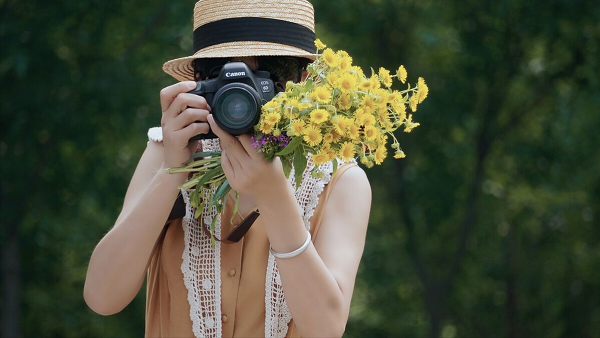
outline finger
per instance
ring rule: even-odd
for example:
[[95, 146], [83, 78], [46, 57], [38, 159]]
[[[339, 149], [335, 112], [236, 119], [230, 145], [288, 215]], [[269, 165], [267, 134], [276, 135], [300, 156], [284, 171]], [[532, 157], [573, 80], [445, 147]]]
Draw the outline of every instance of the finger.
[[[207, 116], [209, 115], [209, 111], [202, 109], [191, 108], [187, 108], [181, 112], [178, 116], [173, 119], [173, 124], [175, 127], [175, 129], [180, 129], [192, 123], [197, 122], [207, 122]], [[179, 128], [176, 127], [179, 126]]]
[[172, 118], [176, 117], [184, 111], [189, 108], [202, 109], [210, 111], [210, 108], [207, 103], [205, 98], [201, 96], [196, 95], [187, 93], [179, 93], [171, 103], [169, 107], [163, 112], [163, 119]]
[[238, 149], [243, 151], [243, 147], [236, 146], [238, 142], [235, 136], [228, 133], [218, 126], [218, 124], [214, 121], [214, 117], [211, 113], [207, 116], [207, 120], [213, 133], [218, 137], [223, 151], [232, 152]]
[[231, 168], [231, 174], [233, 178], [234, 178], [242, 173], [243, 167], [239, 160], [239, 157], [234, 154], [232, 154], [230, 149], [230, 151], [222, 151], [221, 154], [221, 158], [226, 160], [227, 161], [227, 165]]
[[171, 106], [171, 107], [176, 108], [180, 111], [182, 111], [188, 108], [193, 108], [204, 109], [210, 111], [210, 108], [206, 100], [203, 96], [187, 93], [181, 93], [176, 97]]
[[180, 137], [184, 140], [188, 140], [193, 137], [200, 134], [206, 134], [210, 131], [209, 126], [207, 123], [192, 123], [187, 126], [181, 129], [174, 132], [177, 136], [175, 137]]
[[234, 170], [229, 158], [226, 154], [223, 154], [221, 158], [221, 166], [226, 177], [231, 181], [235, 179], [235, 170]]
[[214, 133], [218, 136], [221, 141], [222, 144], [226, 144], [227, 142], [230, 138], [234, 138], [235, 137], [225, 131], [221, 128], [216, 123], [212, 114], [207, 115], [207, 121], [209, 124]]
[[184, 93], [196, 88], [196, 83], [193, 81], [183, 81], [167, 87], [163, 88], [160, 92], [160, 96], [161, 108], [163, 112], [167, 110], [175, 99], [179, 94]]
[[238, 139], [240, 143], [251, 158], [256, 159], [261, 159], [262, 155], [258, 153], [257, 149], [252, 145], [252, 137], [248, 134], [243, 134], [238, 137]]

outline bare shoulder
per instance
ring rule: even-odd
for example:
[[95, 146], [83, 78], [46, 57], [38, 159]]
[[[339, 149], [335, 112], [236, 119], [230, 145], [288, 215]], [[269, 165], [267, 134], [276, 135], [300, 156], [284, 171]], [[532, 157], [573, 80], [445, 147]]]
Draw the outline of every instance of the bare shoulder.
[[370, 196], [371, 190], [368, 178], [365, 172], [362, 168], [357, 165], [353, 165], [341, 174], [336, 185], [332, 188], [338, 187], [342, 189], [347, 188], [354, 188], [366, 192], [368, 191]]
[[372, 194], [370, 184], [367, 176], [364, 170], [358, 166], [354, 165], [346, 170], [337, 177], [337, 182], [331, 189], [328, 204], [337, 204], [336, 207], [342, 207], [345, 205], [344, 209], [351, 205], [358, 203], [360, 203], [370, 208]]

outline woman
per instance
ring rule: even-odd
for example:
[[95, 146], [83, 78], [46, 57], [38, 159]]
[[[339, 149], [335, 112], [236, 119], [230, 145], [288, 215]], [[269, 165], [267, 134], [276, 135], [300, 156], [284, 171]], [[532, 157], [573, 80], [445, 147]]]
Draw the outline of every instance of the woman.
[[[297, 189], [285, 176], [279, 159], [269, 162], [256, 152], [249, 135], [233, 136], [223, 131], [215, 122], [205, 98], [187, 93], [197, 85], [189, 80], [212, 78], [211, 70], [220, 62], [243, 61], [253, 70], [269, 70], [278, 89], [288, 80], [297, 81], [302, 66], [315, 58], [313, 8], [306, 0], [273, 1], [232, 1], [200, 0], [194, 8], [194, 55], [166, 62], [163, 69], [181, 82], [165, 88], [160, 93], [162, 112], [161, 128], [149, 131], [150, 141], [136, 169], [125, 197], [123, 208], [114, 226], [95, 248], [90, 261], [84, 291], [86, 302], [96, 312], [107, 315], [119, 312], [135, 297], [147, 276], [146, 336], [273, 337], [333, 337], [342, 335], [347, 321], [356, 274], [363, 250], [371, 201], [371, 191], [366, 175], [354, 162], [342, 164], [334, 176], [331, 165], [322, 165], [323, 178], [309, 176], [310, 164], [306, 170], [301, 186]], [[233, 197], [229, 198], [215, 230], [215, 237], [224, 239], [213, 244], [206, 227], [216, 215], [207, 209], [201, 220], [193, 218], [194, 212], [187, 202], [185, 217], [176, 216], [174, 202], [180, 196], [189, 203], [187, 193], [177, 188], [187, 180], [186, 174], [167, 174], [164, 169], [180, 166], [198, 150], [222, 150], [222, 167], [233, 190], [239, 194], [239, 209], [233, 217]], [[256, 209], [261, 214], [238, 242], [227, 241], [242, 222], [249, 225], [248, 217]], [[189, 142], [190, 138], [210, 130], [219, 138]], [[289, 72], [281, 64], [289, 68], [289, 59], [298, 61], [295, 71]]]

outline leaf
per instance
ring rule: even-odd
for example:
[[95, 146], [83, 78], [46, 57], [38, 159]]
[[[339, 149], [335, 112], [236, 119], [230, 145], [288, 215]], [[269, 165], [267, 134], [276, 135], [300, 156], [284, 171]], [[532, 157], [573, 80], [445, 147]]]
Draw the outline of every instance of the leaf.
[[189, 160], [184, 163], [186, 165], [196, 159], [211, 156], [220, 156], [221, 154], [221, 152], [199, 152], [192, 155]]
[[204, 184], [215, 176], [223, 172], [222, 167], [217, 167], [207, 172], [198, 180], [197, 187], [200, 186], [204, 185]]
[[292, 168], [293, 168], [292, 165], [291, 161], [287, 159], [282, 159], [282, 163], [284, 174], [286, 178], [289, 178]]
[[331, 174], [332, 178], [335, 174], [338, 168], [338, 161], [337, 159], [333, 159], [331, 162], [333, 167], [332, 176]]
[[211, 205], [217, 205], [216, 201], [223, 201], [222, 197], [226, 197], [227, 193], [229, 193], [230, 190], [231, 192], [231, 188], [227, 180], [225, 179], [223, 183], [220, 186], [214, 195], [211, 202]]
[[288, 144], [285, 148], [280, 151], [281, 152], [276, 153], [277, 156], [281, 156], [289, 154], [293, 152], [298, 146], [301, 142], [302, 141], [302, 137], [294, 137]]
[[235, 191], [235, 198], [234, 209], [233, 209], [231, 217], [230, 222], [233, 223], [233, 221], [239, 209], [239, 195], [237, 191]]
[[[307, 161], [306, 157], [303, 153], [303, 151], [297, 151], [294, 155], [293, 163], [294, 167], [295, 175], [296, 189], [298, 189], [302, 181], [303, 175], [304, 172], [307, 166]], [[301, 145], [300, 148], [302, 148]]]

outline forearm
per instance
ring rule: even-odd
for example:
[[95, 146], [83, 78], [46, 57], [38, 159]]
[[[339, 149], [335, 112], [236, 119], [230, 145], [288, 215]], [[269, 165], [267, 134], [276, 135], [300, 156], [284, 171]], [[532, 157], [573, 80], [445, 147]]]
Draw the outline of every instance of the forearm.
[[[303, 253], [295, 257], [287, 259], [277, 259], [277, 265], [280, 273], [286, 300], [296, 325], [303, 337], [333, 337], [342, 335], [347, 319], [349, 306], [346, 302], [340, 286], [311, 243]], [[271, 247], [277, 252], [290, 252], [300, 247], [308, 237], [292, 191], [288, 190], [283, 192], [270, 194], [270, 196], [276, 197], [277, 201], [269, 201], [269, 198], [263, 198], [257, 204], [266, 227]]]
[[130, 201], [131, 205], [124, 209], [113, 227], [100, 242], [95, 249], [90, 260], [84, 291], [86, 301], [91, 308], [97, 312], [104, 314], [110, 314], [122, 310], [135, 296], [142, 285], [150, 256], [176, 198], [179, 192], [178, 187], [185, 180], [185, 176], [169, 174], [161, 170], [157, 173], [137, 199]]

